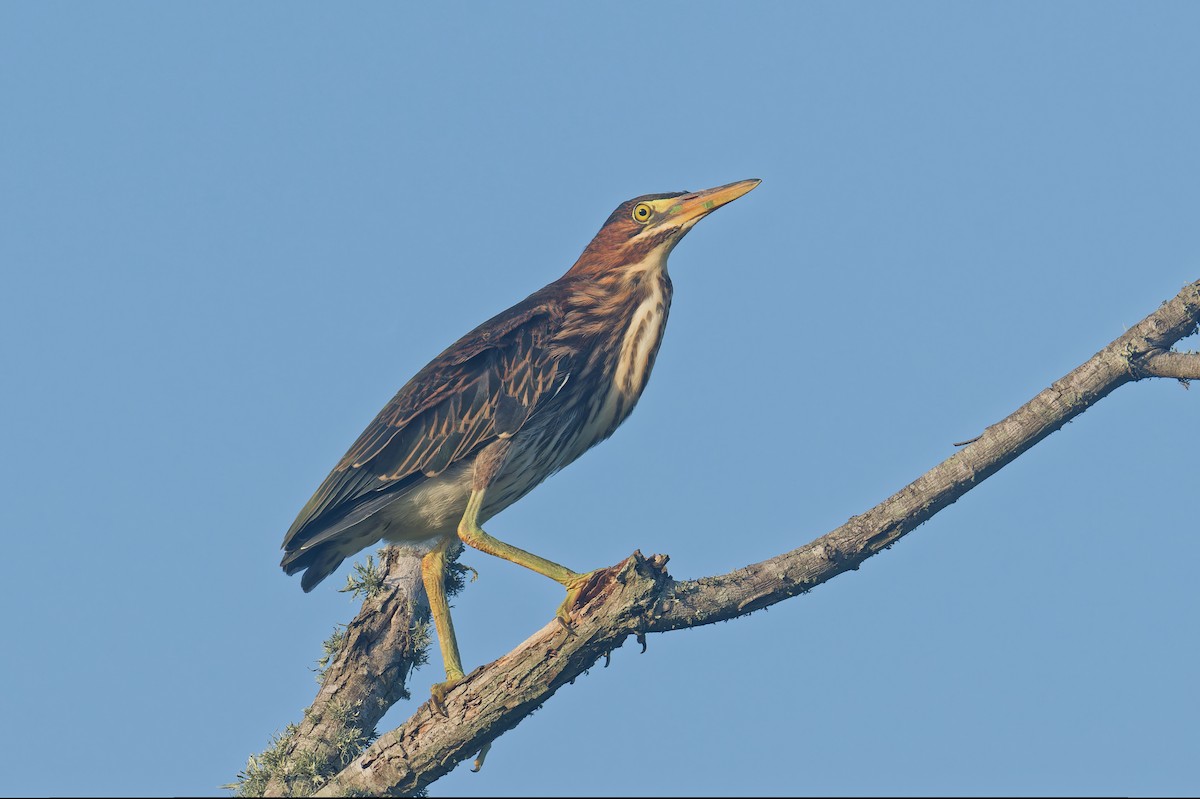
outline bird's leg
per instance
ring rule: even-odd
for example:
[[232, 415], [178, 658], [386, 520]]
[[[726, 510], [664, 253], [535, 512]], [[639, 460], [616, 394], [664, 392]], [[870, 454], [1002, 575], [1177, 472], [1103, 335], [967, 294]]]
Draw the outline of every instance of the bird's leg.
[[478, 517], [482, 506], [486, 488], [474, 488], [470, 495], [465, 512], [459, 524], [458, 534], [463, 543], [481, 551], [523, 566], [558, 582], [567, 588], [567, 596], [555, 615], [564, 625], [569, 627], [569, 612], [575, 605], [589, 574], [575, 572], [563, 566], [501, 541], [489, 535], [479, 526]]
[[434, 548], [423, 557], [421, 565], [422, 576], [443, 659], [447, 680], [432, 687], [433, 702], [441, 710], [446, 695], [464, 676], [454, 630], [445, 591], [446, 553], [453, 539], [444, 537]]

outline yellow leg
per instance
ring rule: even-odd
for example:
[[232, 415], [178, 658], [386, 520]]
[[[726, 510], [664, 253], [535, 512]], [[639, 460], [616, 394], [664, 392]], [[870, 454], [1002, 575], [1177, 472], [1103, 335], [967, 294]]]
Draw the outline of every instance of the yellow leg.
[[466, 544], [481, 551], [523, 566], [560, 583], [568, 590], [567, 597], [556, 614], [563, 623], [568, 622], [568, 615], [589, 575], [578, 573], [558, 564], [498, 540], [483, 531], [477, 522], [486, 489], [474, 489], [469, 498], [466, 510], [458, 528], [459, 538]]
[[433, 700], [441, 708], [445, 696], [464, 676], [445, 590], [446, 552], [453, 539], [446, 538], [439, 542], [422, 560], [421, 571], [443, 658], [447, 680], [432, 687]]

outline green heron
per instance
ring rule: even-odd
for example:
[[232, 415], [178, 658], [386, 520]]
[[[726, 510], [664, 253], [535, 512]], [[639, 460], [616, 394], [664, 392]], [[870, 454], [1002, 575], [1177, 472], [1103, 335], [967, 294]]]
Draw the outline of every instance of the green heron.
[[491, 537], [480, 526], [615, 431], [633, 409], [647, 383], [662, 338], [672, 295], [666, 260], [677, 243], [705, 215], [756, 188], [759, 180], [746, 180], [699, 192], [644, 195], [619, 205], [566, 274], [465, 335], [417, 373], [378, 414], [305, 505], [284, 538], [282, 566], [288, 575], [304, 570], [300, 585], [307, 593], [349, 557], [380, 540], [435, 543], [422, 560], [422, 574], [448, 678], [432, 690], [437, 701], [464, 676], [444, 589], [447, 550], [456, 540], [550, 577], [568, 590], [557, 616], [566, 624], [587, 576]]

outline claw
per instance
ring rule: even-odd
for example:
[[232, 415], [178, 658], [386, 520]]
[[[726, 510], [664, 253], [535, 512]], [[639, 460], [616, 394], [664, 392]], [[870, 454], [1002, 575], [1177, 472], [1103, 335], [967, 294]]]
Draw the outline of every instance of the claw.
[[450, 678], [443, 682], [434, 684], [431, 688], [431, 706], [436, 713], [445, 717], [449, 717], [445, 705], [445, 699], [449, 692], [459, 685], [464, 680], [464, 676], [461, 672], [456, 675], [458, 676], [446, 675]]
[[487, 755], [493, 743], [487, 742], [480, 750], [475, 760], [471, 769], [471, 772], [478, 773], [482, 768]]
[[563, 584], [567, 589], [567, 595], [555, 615], [566, 630], [571, 631], [570, 615], [579, 605], [582, 592], [586, 588], [595, 572], [588, 572], [575, 575]]

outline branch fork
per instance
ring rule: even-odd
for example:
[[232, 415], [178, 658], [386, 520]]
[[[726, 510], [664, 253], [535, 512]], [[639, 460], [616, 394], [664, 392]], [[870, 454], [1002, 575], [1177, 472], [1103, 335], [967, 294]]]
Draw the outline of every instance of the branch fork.
[[396, 792], [410, 793], [421, 789], [485, 747], [498, 736], [514, 726], [557, 691], [641, 629], [642, 622], [665, 587], [672, 582], [665, 570], [666, 556], [647, 558], [636, 552], [620, 564], [593, 572], [579, 607], [573, 614], [570, 632], [553, 620], [508, 654], [471, 672], [445, 697], [444, 715], [437, 712], [429, 700], [405, 724], [381, 737], [316, 795], [334, 796], [350, 792], [378, 795]]

